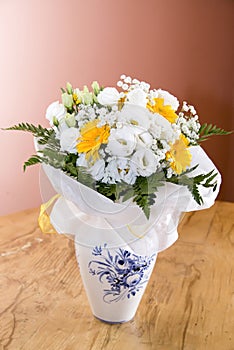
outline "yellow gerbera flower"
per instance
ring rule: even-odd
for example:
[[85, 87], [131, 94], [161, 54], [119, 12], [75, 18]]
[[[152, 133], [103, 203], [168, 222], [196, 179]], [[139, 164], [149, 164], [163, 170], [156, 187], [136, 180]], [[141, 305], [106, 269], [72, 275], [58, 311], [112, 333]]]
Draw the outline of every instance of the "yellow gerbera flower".
[[92, 158], [93, 161], [95, 161], [99, 158], [98, 153], [98, 151], [101, 145], [107, 143], [110, 132], [110, 126], [106, 125], [100, 127], [96, 127], [99, 122], [98, 118], [97, 120], [90, 121], [85, 124], [81, 129], [80, 134], [76, 148], [79, 153], [86, 153], [86, 159], [90, 160]]
[[187, 167], [191, 165], [192, 156], [189, 150], [188, 146], [189, 142], [187, 138], [182, 134], [181, 134], [179, 139], [175, 141], [175, 142], [172, 146], [171, 144], [171, 149], [166, 154], [166, 159], [168, 160], [172, 160], [170, 164], [170, 166], [178, 175], [185, 171]]
[[166, 118], [169, 122], [174, 123], [175, 123], [178, 117], [177, 115], [170, 105], [164, 105], [164, 99], [162, 98], [154, 98], [154, 104], [152, 104], [149, 102], [147, 103], [147, 107], [151, 112], [160, 114], [161, 115]]

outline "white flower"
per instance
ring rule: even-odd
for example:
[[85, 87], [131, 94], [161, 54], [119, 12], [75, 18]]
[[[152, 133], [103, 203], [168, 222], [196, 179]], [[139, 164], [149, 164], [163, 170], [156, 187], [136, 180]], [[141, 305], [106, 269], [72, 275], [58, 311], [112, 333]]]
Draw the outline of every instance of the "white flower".
[[61, 151], [65, 151], [69, 153], [77, 153], [76, 147], [77, 143], [77, 139], [79, 135], [79, 132], [77, 128], [72, 127], [67, 129], [66, 129], [60, 133], [60, 141]]
[[168, 92], [164, 90], [160, 89], [157, 90], [158, 94], [158, 97], [164, 99], [164, 105], [170, 105], [175, 112], [177, 110], [179, 106], [179, 102], [177, 98]]
[[149, 93], [150, 88], [150, 84], [147, 83], [143, 81], [141, 81], [140, 84], [141, 89], [142, 89], [148, 93]]
[[172, 125], [168, 120], [159, 114], [156, 113], [152, 115], [150, 128], [150, 132], [154, 137], [156, 139], [163, 139], [168, 141], [173, 142], [177, 136], [177, 135], [174, 130], [173, 131]]
[[111, 159], [105, 169], [104, 177], [103, 177], [102, 181], [105, 183], [113, 184], [121, 181], [120, 174], [119, 172], [117, 163], [115, 158], [114, 158], [112, 159]]
[[152, 90], [150, 90], [149, 95], [149, 99], [152, 100], [155, 98], [158, 98], [158, 91], [154, 89]]
[[102, 180], [103, 182], [111, 184], [116, 183], [121, 181], [121, 180], [129, 184], [134, 184], [136, 179], [137, 173], [135, 164], [132, 162], [128, 160], [130, 159], [119, 157], [114, 157], [110, 158], [107, 166], [105, 170], [104, 176]]
[[46, 111], [46, 119], [48, 119], [50, 123], [51, 127], [52, 126], [54, 125], [54, 121], [56, 121], [60, 122], [62, 118], [64, 118], [66, 114], [66, 110], [63, 104], [60, 104], [59, 101], [58, 101], [51, 103], [48, 107]]
[[136, 164], [135, 165], [139, 175], [147, 177], [148, 176], [149, 176], [156, 171], [158, 164], [157, 158], [156, 157], [154, 153], [150, 150], [146, 148], [141, 148], [134, 153], [131, 159], [131, 161]]
[[68, 127], [75, 127], [76, 125], [76, 120], [74, 114], [67, 113], [65, 116], [64, 120]]
[[122, 89], [126, 91], [127, 91], [129, 87], [128, 84], [125, 83], [122, 85]]
[[148, 130], [150, 123], [151, 113], [145, 108], [138, 106], [125, 104], [118, 116], [118, 120], [121, 122], [127, 122], [135, 126], [137, 126], [143, 128], [144, 130]]
[[122, 180], [127, 183], [130, 184], [134, 184], [137, 176], [137, 172], [135, 164], [128, 159], [124, 158], [117, 158], [116, 161], [117, 166], [119, 175], [121, 179]]
[[141, 147], [147, 147], [147, 148], [151, 147], [153, 142], [153, 138], [151, 134], [147, 131], [144, 131], [140, 133], [137, 136], [137, 145], [139, 145]]
[[128, 102], [132, 104], [137, 105], [144, 107], [146, 107], [147, 101], [147, 96], [146, 92], [145, 92], [140, 88], [136, 88], [127, 93], [127, 98]]
[[116, 104], [120, 98], [120, 94], [117, 90], [117, 89], [112, 87], [109, 87], [105, 88], [101, 91], [100, 92], [97, 97], [98, 102], [103, 105], [109, 105]]
[[132, 154], [136, 146], [136, 136], [132, 127], [130, 126], [126, 126], [126, 125], [121, 128], [117, 129], [112, 129], [108, 140], [108, 144], [106, 149], [111, 155], [120, 156], [128, 156]]
[[127, 76], [124, 80], [125, 83], [130, 84], [131, 84], [132, 80], [130, 76]]
[[69, 109], [71, 109], [73, 104], [73, 99], [72, 95], [67, 93], [63, 93], [62, 96], [62, 102], [65, 107]]
[[86, 154], [83, 153], [78, 155], [80, 156], [78, 157], [76, 162], [76, 166], [79, 167], [79, 166], [87, 168], [88, 167], [88, 163], [86, 159]]
[[89, 171], [92, 176], [96, 181], [100, 181], [103, 178], [104, 174], [105, 167], [105, 163], [103, 159], [98, 159], [89, 169]]
[[189, 108], [186, 101], [183, 101], [182, 109], [184, 112], [188, 112], [189, 110]]

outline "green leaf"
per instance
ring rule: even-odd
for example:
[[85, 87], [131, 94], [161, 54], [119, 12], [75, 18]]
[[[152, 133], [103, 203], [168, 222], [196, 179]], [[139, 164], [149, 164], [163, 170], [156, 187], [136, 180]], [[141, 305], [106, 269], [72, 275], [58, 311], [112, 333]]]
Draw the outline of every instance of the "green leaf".
[[144, 213], [147, 218], [148, 220], [150, 216], [150, 208], [155, 202], [156, 196], [157, 195], [153, 194], [146, 195], [139, 194], [133, 198], [133, 201], [137, 203], [138, 206], [142, 209]]
[[163, 171], [161, 171], [153, 174], [147, 178], [148, 188], [148, 192], [149, 194], [157, 192], [159, 187], [165, 186], [164, 185], [165, 179], [165, 175]]
[[187, 176], [187, 172], [180, 175], [174, 175], [170, 178], [166, 179], [166, 181], [174, 184], [179, 185], [186, 186], [191, 193], [195, 201], [200, 205], [203, 203], [203, 199], [199, 191], [199, 186], [208, 187], [209, 187], [213, 188], [213, 192], [215, 190], [217, 186], [217, 182], [211, 182], [216, 178], [217, 174], [218, 173], [214, 173], [214, 170], [213, 170], [206, 174], [200, 174], [194, 177], [191, 177]]
[[42, 157], [41, 159], [41, 157], [37, 155], [32, 155], [34, 156], [31, 156], [28, 160], [24, 162], [23, 169], [25, 171], [27, 170], [25, 169], [29, 166], [36, 165], [34, 164], [42, 163], [43, 159]]
[[199, 143], [206, 140], [211, 136], [216, 135], [227, 135], [232, 133], [234, 131], [226, 131], [223, 129], [219, 128], [215, 125], [204, 123], [206, 124], [201, 125], [199, 132], [200, 136], [198, 140], [196, 141]]
[[59, 169], [63, 169], [65, 162], [66, 154], [58, 151], [56, 148], [50, 147], [45, 147], [40, 151], [43, 155], [46, 160], [47, 163], [55, 168]]
[[116, 184], [109, 184], [103, 183], [99, 181], [98, 183], [97, 181], [96, 188], [97, 192], [101, 194], [114, 201], [118, 198], [117, 197], [116, 192], [117, 192], [116, 188]]
[[124, 202], [128, 200], [134, 196], [134, 191], [132, 187], [130, 185], [129, 187], [125, 189], [126, 190], [121, 193], [122, 195], [122, 201]]
[[137, 203], [138, 206], [142, 209], [148, 219], [150, 215], [150, 207], [155, 203], [156, 195], [155, 193], [157, 192], [159, 187], [164, 186], [165, 182], [165, 176], [163, 171], [161, 172], [155, 173], [148, 177], [145, 177], [139, 176], [132, 187], [134, 192], [133, 199], [133, 201]]
[[12, 126], [13, 127], [6, 128], [3, 130], [12, 130], [29, 132], [33, 134], [37, 137], [41, 137], [47, 135], [51, 135], [52, 132], [53, 134], [53, 129], [49, 129], [45, 128], [40, 125], [36, 126], [32, 124], [28, 123], [20, 123], [20, 124]]
[[77, 180], [81, 183], [90, 188], [95, 189], [96, 181], [92, 178], [91, 174], [87, 172], [86, 168], [82, 167], [78, 167], [78, 173]]

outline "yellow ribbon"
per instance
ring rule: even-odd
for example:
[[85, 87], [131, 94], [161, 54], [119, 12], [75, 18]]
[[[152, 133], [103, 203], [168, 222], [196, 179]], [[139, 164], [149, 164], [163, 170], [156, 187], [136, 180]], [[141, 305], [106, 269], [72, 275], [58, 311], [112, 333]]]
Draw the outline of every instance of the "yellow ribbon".
[[38, 219], [38, 223], [40, 228], [43, 233], [52, 234], [57, 233], [52, 224], [51, 223], [50, 218], [46, 211], [53, 203], [56, 199], [60, 197], [60, 194], [57, 194], [50, 199], [50, 200], [45, 203], [41, 205]]
[[[43, 233], [48, 234], [53, 234], [57, 233], [57, 232], [51, 223], [50, 218], [50, 217], [47, 212], [47, 210], [54, 202], [57, 199], [62, 195], [59, 194], [57, 194], [54, 196], [49, 200], [45, 203], [42, 204], [40, 208], [40, 214], [39, 212], [38, 223], [40, 228]], [[141, 235], [139, 235], [135, 232], [133, 230], [130, 225], [126, 225], [128, 229], [131, 233], [132, 234], [139, 239], [143, 238], [145, 235], [145, 233]]]
[[130, 225], [126, 225], [131, 234], [132, 234], [136, 237], [140, 239], [142, 239], [145, 235], [147, 233], [141, 234], [143, 235], [138, 235], [138, 234], [134, 232]]

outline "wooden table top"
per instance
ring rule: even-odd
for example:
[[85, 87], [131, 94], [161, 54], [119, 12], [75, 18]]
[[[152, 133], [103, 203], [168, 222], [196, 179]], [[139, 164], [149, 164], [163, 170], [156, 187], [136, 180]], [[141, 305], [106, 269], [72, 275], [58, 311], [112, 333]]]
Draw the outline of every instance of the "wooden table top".
[[148, 349], [167, 350], [181, 349], [196, 350], [210, 349], [215, 350], [234, 350], [234, 320], [233, 303], [234, 299], [233, 258], [234, 230], [234, 203], [216, 202], [211, 209], [186, 214], [179, 228], [180, 238], [174, 245], [159, 254], [153, 273], [135, 317], [132, 321], [124, 324], [111, 325], [103, 323], [93, 317], [83, 288], [75, 257], [73, 241], [65, 236], [59, 235], [44, 235], [37, 226], [38, 209], [28, 210], [0, 218], [0, 350], [98, 350], [102, 349], [115, 350], [144, 350]]

